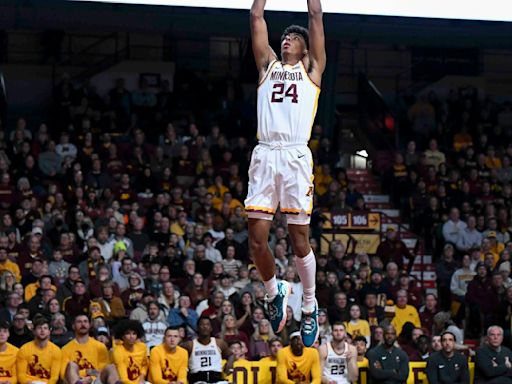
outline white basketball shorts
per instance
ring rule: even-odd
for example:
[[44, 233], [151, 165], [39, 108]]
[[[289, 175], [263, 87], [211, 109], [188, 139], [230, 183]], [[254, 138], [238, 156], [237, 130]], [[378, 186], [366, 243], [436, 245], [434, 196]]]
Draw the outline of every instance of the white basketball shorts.
[[314, 189], [313, 180], [313, 161], [311, 152], [308, 146], [304, 144], [289, 144], [275, 143], [269, 144], [260, 142], [253, 150], [249, 171], [248, 195], [245, 201], [245, 209], [249, 218], [271, 220], [279, 206], [281, 212], [287, 216], [287, 223], [292, 224], [305, 225], [309, 224], [312, 210]]

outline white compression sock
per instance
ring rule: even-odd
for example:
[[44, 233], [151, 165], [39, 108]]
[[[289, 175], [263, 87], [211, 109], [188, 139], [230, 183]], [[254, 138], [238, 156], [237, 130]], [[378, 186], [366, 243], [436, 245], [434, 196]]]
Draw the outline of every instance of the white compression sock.
[[310, 253], [303, 258], [296, 257], [296, 266], [301, 282], [303, 285], [303, 307], [306, 312], [313, 311], [314, 309], [314, 305], [316, 285], [315, 286], [316, 278], [316, 260], [313, 252], [311, 249]]
[[278, 292], [277, 284], [277, 280], [275, 274], [271, 279], [267, 281], [263, 281], [266, 291], [269, 297], [272, 298], [276, 296]]

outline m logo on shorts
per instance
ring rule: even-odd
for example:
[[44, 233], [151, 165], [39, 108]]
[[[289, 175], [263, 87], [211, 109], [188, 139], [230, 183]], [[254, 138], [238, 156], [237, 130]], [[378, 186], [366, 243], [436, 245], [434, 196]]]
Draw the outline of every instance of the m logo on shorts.
[[308, 189], [307, 194], [306, 192], [306, 196], [308, 196], [308, 197], [313, 195], [314, 186], [313, 188], [313, 186], [309, 186]]

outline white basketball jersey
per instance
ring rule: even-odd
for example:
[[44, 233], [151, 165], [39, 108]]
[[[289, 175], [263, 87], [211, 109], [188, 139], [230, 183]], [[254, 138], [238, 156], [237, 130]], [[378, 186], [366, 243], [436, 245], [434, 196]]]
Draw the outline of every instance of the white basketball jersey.
[[257, 111], [258, 130], [257, 135], [259, 140], [266, 143], [307, 144], [311, 134], [311, 130], [317, 110], [320, 88], [311, 81], [302, 61], [292, 66], [273, 60], [258, 88]]
[[216, 372], [222, 372], [222, 355], [214, 337], [212, 337], [208, 345], [204, 345], [195, 340], [193, 340], [192, 352], [189, 361], [189, 368], [191, 373], [211, 371]]
[[348, 377], [348, 371], [346, 355], [346, 351], [348, 350], [348, 346], [345, 341], [344, 350], [345, 352], [339, 355], [332, 349], [331, 343], [327, 343], [327, 347], [328, 351], [325, 363], [324, 365], [323, 376], [327, 377], [329, 380], [334, 381], [339, 384], [350, 384]]

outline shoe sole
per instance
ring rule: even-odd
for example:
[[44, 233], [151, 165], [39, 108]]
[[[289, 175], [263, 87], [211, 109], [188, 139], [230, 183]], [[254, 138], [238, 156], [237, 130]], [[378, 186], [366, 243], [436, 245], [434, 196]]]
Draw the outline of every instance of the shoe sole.
[[304, 346], [308, 347], [312, 347], [317, 340], [318, 340], [319, 334], [318, 317], [318, 303], [316, 298], [315, 297], [315, 302], [317, 314], [316, 319], [317, 325], [316, 329], [317, 329], [314, 341], [313, 342], [311, 345], [306, 345], [303, 338], [302, 337], [302, 331], [301, 334], [301, 338], [304, 345]]
[[287, 290], [287, 292], [283, 299], [283, 318], [280, 323], [276, 332], [277, 333], [281, 332], [285, 325], [287, 320], [287, 310], [288, 298], [291, 293], [291, 287], [289, 283], [285, 281], [284, 280], [283, 284], [286, 284]]

